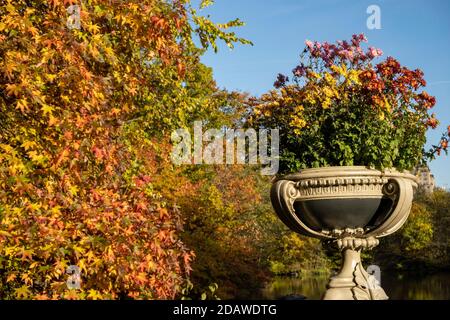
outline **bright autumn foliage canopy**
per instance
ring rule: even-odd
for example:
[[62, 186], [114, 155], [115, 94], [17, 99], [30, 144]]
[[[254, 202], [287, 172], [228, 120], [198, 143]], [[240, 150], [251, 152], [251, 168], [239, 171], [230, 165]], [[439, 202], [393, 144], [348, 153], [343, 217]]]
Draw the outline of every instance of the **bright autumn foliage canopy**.
[[[205, 100], [193, 94], [188, 82], [190, 75], [198, 69], [201, 50], [194, 45], [193, 34], [199, 35], [203, 47], [216, 47], [215, 39], [222, 39], [231, 47], [235, 41], [247, 42], [223, 30], [242, 24], [237, 20], [218, 26], [196, 13], [187, 0], [133, 0], [127, 1], [93, 0], [79, 2], [70, 0], [1, 1], [0, 8], [0, 298], [83, 299], [147, 298], [154, 299], [174, 298], [184, 286], [193, 255], [178, 237], [183, 225], [179, 210], [166, 203], [163, 195], [151, 186], [160, 172], [171, 166], [165, 155], [170, 146], [164, 144], [158, 135], [188, 123], [189, 117], [202, 115]], [[66, 269], [71, 265], [79, 266], [81, 273], [81, 290], [68, 290]], [[80, 5], [80, 29], [67, 27], [67, 6]]]

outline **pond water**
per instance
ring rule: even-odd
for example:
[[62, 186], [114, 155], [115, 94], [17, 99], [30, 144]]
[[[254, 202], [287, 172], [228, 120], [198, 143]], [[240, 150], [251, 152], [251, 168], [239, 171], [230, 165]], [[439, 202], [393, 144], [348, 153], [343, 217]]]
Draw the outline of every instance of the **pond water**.
[[[383, 273], [381, 279], [381, 284], [387, 295], [394, 300], [450, 300], [450, 273], [440, 273], [422, 277], [415, 277]], [[308, 277], [298, 278], [280, 277], [275, 279], [263, 289], [261, 299], [277, 299], [292, 294], [307, 296], [307, 299], [316, 300], [320, 299], [326, 289], [326, 285], [329, 277], [325, 275], [307, 276]]]

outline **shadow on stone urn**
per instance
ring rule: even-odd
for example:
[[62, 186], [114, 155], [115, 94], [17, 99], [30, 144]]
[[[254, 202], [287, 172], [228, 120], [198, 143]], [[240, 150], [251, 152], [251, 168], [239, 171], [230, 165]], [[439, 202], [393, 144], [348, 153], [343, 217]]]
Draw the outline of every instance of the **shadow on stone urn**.
[[303, 170], [299, 173], [286, 175], [274, 181], [271, 191], [272, 204], [278, 216], [291, 230], [304, 235], [322, 239], [342, 252], [342, 264], [340, 272], [330, 280], [323, 298], [327, 300], [378, 300], [389, 299], [373, 275], [368, 274], [361, 264], [360, 251], [366, 249], [371, 249], [379, 244], [378, 238], [386, 236], [398, 230], [406, 221], [410, 211], [413, 198], [413, 188], [417, 186], [416, 177], [411, 174], [390, 170], [379, 171], [361, 166], [329, 167]]

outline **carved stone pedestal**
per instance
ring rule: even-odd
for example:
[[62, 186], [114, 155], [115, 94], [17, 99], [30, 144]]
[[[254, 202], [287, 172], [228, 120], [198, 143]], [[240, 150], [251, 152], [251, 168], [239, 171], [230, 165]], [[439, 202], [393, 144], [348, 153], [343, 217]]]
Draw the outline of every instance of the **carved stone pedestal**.
[[385, 300], [389, 298], [380, 286], [377, 279], [372, 275], [368, 274], [362, 264], [360, 254], [362, 249], [369, 249], [378, 244], [378, 240], [373, 238], [367, 239], [347, 238], [339, 241], [340, 249], [342, 253], [342, 264], [340, 272], [331, 278], [327, 286], [327, 290], [322, 298], [325, 300]]

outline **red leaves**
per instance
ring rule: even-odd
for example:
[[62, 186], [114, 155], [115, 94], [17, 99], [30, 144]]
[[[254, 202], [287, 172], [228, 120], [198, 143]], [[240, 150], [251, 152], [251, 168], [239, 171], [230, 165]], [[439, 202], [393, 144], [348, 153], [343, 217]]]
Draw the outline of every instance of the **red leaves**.
[[417, 95], [415, 99], [416, 99], [417, 102], [425, 108], [428, 109], [430, 109], [434, 107], [436, 103], [436, 100], [434, 96], [430, 96], [427, 92], [423, 91], [423, 92]]
[[427, 122], [427, 126], [428, 126], [434, 129], [438, 126], [439, 123], [437, 119], [433, 117], [429, 118]]
[[395, 59], [389, 56], [386, 60], [378, 64], [377, 63], [376, 69], [377, 73], [381, 74], [383, 76], [388, 78], [392, 78], [392, 76], [397, 74], [401, 71], [401, 66], [399, 62]]
[[168, 23], [166, 21], [163, 17], [153, 16], [151, 17], [151, 21], [157, 29], [158, 28], [164, 30], [168, 27]]

